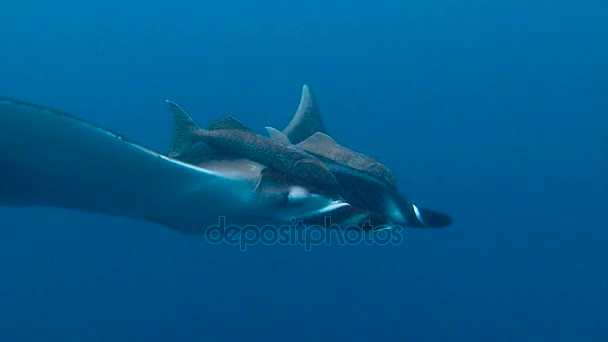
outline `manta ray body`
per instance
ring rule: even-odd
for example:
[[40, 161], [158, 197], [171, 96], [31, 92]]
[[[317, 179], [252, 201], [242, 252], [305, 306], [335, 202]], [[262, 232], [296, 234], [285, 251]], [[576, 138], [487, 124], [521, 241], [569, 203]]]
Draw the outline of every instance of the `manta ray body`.
[[243, 225], [284, 224], [295, 218], [310, 223], [320, 223], [329, 216], [334, 224], [343, 225], [371, 223], [372, 229], [384, 229], [399, 225], [410, 227], [443, 227], [451, 224], [451, 219], [446, 214], [418, 207], [400, 194], [390, 169], [374, 159], [340, 145], [327, 134], [318, 106], [309, 88], [304, 85], [299, 108], [283, 132], [267, 126], [269, 137], [258, 136], [234, 117], [226, 117], [201, 130], [187, 112], [174, 102], [167, 101], [173, 117], [174, 127], [172, 146], [168, 154], [156, 152], [104, 128], [55, 110], [8, 99], [0, 99], [0, 144], [4, 149], [0, 159], [0, 206], [48, 206], [151, 221], [183, 233], [199, 234], [223, 216], [232, 224]]

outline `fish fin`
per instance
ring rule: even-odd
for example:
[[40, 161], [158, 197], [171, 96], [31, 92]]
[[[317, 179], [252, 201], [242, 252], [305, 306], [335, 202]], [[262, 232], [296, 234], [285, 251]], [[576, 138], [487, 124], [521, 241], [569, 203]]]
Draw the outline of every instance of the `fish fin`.
[[271, 127], [265, 127], [265, 128], [268, 133], [270, 139], [284, 144], [291, 145], [291, 143], [288, 137], [283, 133], [275, 128]]
[[241, 121], [230, 115], [228, 115], [223, 118], [213, 123], [207, 127], [207, 130], [240, 130], [250, 132], [252, 131], [244, 124]]
[[170, 100], [165, 100], [171, 110], [173, 121], [173, 134], [170, 152], [169, 152], [168, 156], [179, 160], [180, 156], [192, 153], [191, 149], [196, 141], [195, 138], [196, 132], [201, 130], [192, 118], [181, 106]]
[[320, 110], [315, 98], [310, 90], [309, 86], [305, 84], [302, 89], [302, 93], [299, 106], [293, 118], [283, 132], [289, 139], [292, 143], [296, 144], [306, 139], [317, 132], [327, 133], [325, 126], [321, 118]]
[[331, 146], [341, 146], [332, 138], [326, 134], [321, 132], [317, 132], [312, 135], [303, 141], [297, 144], [297, 146], [305, 150], [315, 150], [319, 147], [323, 147], [325, 148]]
[[312, 177], [319, 179], [321, 179], [316, 176], [321, 176], [325, 175], [327, 179], [325, 179], [326, 185], [333, 184], [337, 186], [338, 182], [334, 175], [327, 167], [327, 166], [314, 157], [309, 158], [311, 159], [305, 159], [299, 160], [294, 164], [294, 168], [298, 168], [304, 173], [309, 175]]

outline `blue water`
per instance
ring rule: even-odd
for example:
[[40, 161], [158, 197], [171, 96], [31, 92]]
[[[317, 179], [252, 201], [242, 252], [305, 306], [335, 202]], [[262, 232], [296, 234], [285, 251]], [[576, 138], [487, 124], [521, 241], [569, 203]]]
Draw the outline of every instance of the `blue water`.
[[264, 125], [283, 127], [296, 109], [302, 84], [310, 84], [319, 101], [329, 132], [343, 144], [378, 158], [394, 169], [401, 191], [424, 206], [449, 212], [456, 224], [445, 230], [410, 230], [400, 246], [315, 247], [311, 253], [299, 247], [255, 246], [244, 253], [233, 247], [213, 245], [148, 223], [53, 209], [0, 209], [0, 341], [299, 341], [322, 340], [481, 341], [608, 341], [608, 228], [605, 222], [608, 192], [608, 2], [596, 0], [576, 1], [400, 1], [130, 1], [0, 1], [0, 95], [54, 107], [115, 130], [146, 146], [166, 152], [170, 139], [170, 118], [163, 100], [168, 97], [187, 107], [201, 123], [231, 112], [260, 132]]

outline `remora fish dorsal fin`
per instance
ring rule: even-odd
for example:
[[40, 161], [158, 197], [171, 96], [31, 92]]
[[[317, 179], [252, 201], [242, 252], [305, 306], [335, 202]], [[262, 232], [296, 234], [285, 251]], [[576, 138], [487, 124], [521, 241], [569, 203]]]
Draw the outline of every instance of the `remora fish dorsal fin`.
[[293, 144], [298, 144], [312, 135], [317, 132], [327, 133], [326, 129], [321, 118], [319, 107], [309, 87], [305, 84], [302, 89], [302, 93], [300, 103], [295, 115], [283, 132]]
[[223, 118], [213, 123], [207, 127], [207, 130], [240, 130], [244, 131], [251, 132], [251, 131], [247, 126], [237, 119], [230, 115], [228, 115]]
[[284, 144], [291, 145], [291, 143], [288, 137], [283, 133], [275, 128], [271, 127], [265, 127], [270, 139]]
[[196, 132], [201, 130], [192, 118], [181, 106], [170, 100], [165, 100], [171, 111], [174, 125], [173, 132], [172, 142], [169, 156], [174, 158], [182, 155], [185, 151], [190, 149], [194, 143], [194, 139]]
[[325, 149], [332, 147], [334, 148], [341, 147], [335, 140], [328, 135], [321, 132], [317, 132], [312, 135], [303, 141], [297, 144], [297, 146], [305, 150], [310, 150], [314, 151], [322, 148]]

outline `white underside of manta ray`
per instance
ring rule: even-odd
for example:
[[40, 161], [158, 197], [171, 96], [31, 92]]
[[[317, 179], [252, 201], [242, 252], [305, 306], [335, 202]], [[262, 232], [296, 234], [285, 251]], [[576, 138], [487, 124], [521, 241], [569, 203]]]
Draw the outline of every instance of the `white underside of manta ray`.
[[277, 208], [260, 201], [254, 191], [260, 179], [260, 173], [264, 166], [248, 160], [213, 161], [197, 166], [178, 161], [134, 143], [121, 136], [82, 120], [50, 109], [6, 99], [0, 99], [0, 146], [4, 147], [0, 160], [0, 206], [45, 206], [71, 209], [156, 222], [184, 233], [201, 233], [210, 225], [217, 224], [221, 215], [231, 224], [275, 224], [289, 222], [290, 217], [301, 218], [322, 214], [347, 205], [343, 202], [304, 192], [290, 205]]

